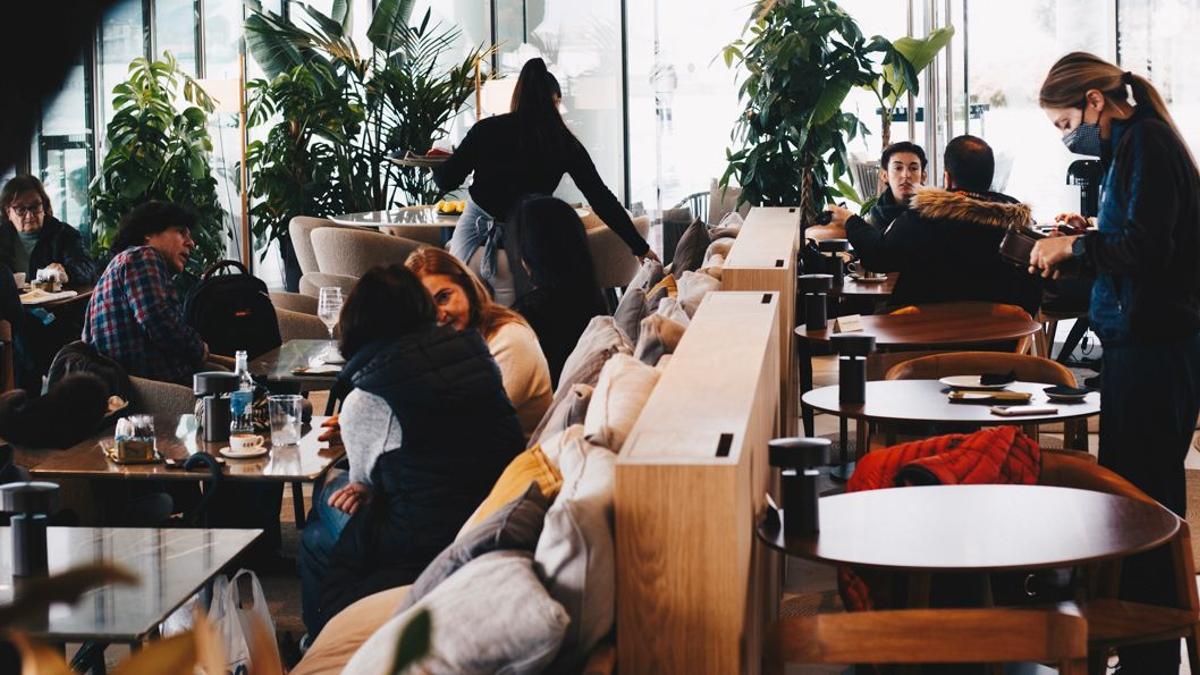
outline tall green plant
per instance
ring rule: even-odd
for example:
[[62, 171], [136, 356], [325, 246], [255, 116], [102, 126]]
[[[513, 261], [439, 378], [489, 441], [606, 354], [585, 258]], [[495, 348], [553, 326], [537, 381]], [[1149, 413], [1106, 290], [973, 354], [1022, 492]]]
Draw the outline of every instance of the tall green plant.
[[197, 214], [197, 223], [191, 234], [197, 245], [189, 261], [187, 271], [196, 275], [208, 265], [225, 257], [225, 212], [220, 203], [216, 182], [211, 169], [212, 144], [207, 127], [209, 114], [215, 109], [213, 101], [190, 76], [180, 70], [173, 56], [166, 51], [162, 61], [137, 58], [129, 65], [129, 78], [113, 88], [115, 114], [106, 129], [108, 151], [99, 173], [88, 188], [93, 214], [93, 252], [103, 258], [113, 240], [121, 219], [136, 206], [151, 200], [171, 201], [191, 209]]
[[[324, 180], [322, 175], [309, 171], [313, 157], [327, 157], [332, 179], [344, 183], [346, 191], [334, 198], [304, 205], [317, 210], [287, 214], [326, 215], [338, 212], [386, 209], [396, 203], [416, 204], [433, 202], [439, 194], [426, 170], [401, 167], [387, 161], [390, 154], [410, 150], [423, 154], [448, 133], [449, 122], [459, 113], [474, 90], [473, 68], [489, 53], [480, 46], [446, 68], [439, 65], [462, 34], [457, 28], [431, 24], [429, 10], [418, 25], [409, 25], [414, 0], [379, 0], [367, 33], [371, 46], [370, 54], [362, 54], [350, 38], [348, 3], [336, 1], [329, 16], [303, 4], [304, 26], [262, 8], [258, 0], [246, 0], [251, 10], [245, 24], [248, 48], [273, 82], [286, 75], [294, 81], [299, 69], [314, 71], [313, 89], [323, 96], [339, 99], [329, 105], [355, 117], [356, 127], [346, 124], [312, 126], [307, 142], [327, 147], [290, 152], [262, 153], [252, 180], [254, 193], [280, 205], [287, 201], [299, 206], [299, 199], [276, 197], [281, 192], [298, 193], [309, 178]], [[302, 115], [286, 113], [290, 106], [285, 93], [259, 85], [260, 96], [283, 115], [278, 117], [260, 116], [256, 121], [273, 123], [269, 138], [282, 126], [290, 127], [284, 133], [297, 148], [305, 140], [296, 125]], [[308, 163], [295, 167], [276, 166], [274, 173], [262, 171], [265, 167], [297, 159]], [[297, 180], [285, 187], [280, 178], [290, 174]]]
[[835, 182], [847, 173], [847, 141], [867, 131], [856, 115], [841, 111], [841, 104], [852, 88], [870, 84], [878, 76], [870, 54], [886, 50], [886, 41], [879, 37], [866, 41], [854, 20], [831, 0], [779, 0], [759, 3], [746, 30], [750, 36], [731, 43], [722, 51], [727, 66], [745, 70], [738, 97], [746, 105], [730, 136], [740, 148], [726, 150], [728, 166], [719, 183], [726, 187], [734, 177], [742, 189], [740, 201], [758, 205], [800, 206], [802, 227], [811, 223], [820, 205], [841, 195]]
[[951, 25], [934, 31], [924, 38], [902, 37], [887, 44], [881, 70], [877, 78], [866, 87], [874, 94], [879, 102], [882, 117], [881, 132], [882, 148], [891, 144], [891, 126], [898, 102], [909, 94], [917, 95], [919, 91], [919, 75], [933, 60], [940, 51], [948, 45], [955, 32]]

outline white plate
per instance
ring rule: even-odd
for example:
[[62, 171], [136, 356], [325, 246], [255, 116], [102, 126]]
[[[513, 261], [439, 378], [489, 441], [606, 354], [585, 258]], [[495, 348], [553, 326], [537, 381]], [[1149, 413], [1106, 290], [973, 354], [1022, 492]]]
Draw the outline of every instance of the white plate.
[[864, 278], [854, 274], [850, 274], [849, 276], [858, 283], [867, 284], [882, 283], [887, 281], [887, 276]]
[[955, 389], [980, 390], [998, 390], [1005, 389], [1010, 383], [995, 384], [985, 385], [980, 382], [982, 376], [976, 375], [961, 375], [944, 377], [938, 380], [942, 384]]
[[265, 443], [261, 446], [259, 446], [255, 449], [248, 452], [235, 452], [228, 446], [221, 447], [218, 452], [223, 456], [232, 459], [248, 459], [260, 457], [270, 452], [270, 446]]
[[339, 365], [344, 365], [346, 362], [345, 358], [339, 353], [329, 351], [322, 357], [322, 361], [326, 364]]

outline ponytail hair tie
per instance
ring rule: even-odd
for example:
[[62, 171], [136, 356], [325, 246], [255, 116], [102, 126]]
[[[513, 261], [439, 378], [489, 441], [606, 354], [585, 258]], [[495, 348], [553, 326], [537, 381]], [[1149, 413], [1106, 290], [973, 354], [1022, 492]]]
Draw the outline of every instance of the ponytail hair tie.
[[1124, 85], [1132, 85], [1134, 81], [1134, 74], [1130, 71], [1125, 71], [1122, 77], [1122, 81]]

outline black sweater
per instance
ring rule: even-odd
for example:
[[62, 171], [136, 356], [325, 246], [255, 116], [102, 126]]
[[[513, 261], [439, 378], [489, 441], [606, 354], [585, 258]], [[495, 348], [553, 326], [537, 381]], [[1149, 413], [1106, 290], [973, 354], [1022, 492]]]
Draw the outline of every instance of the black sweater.
[[[32, 279], [37, 269], [43, 268], [52, 263], [58, 263], [64, 266], [72, 284], [91, 284], [96, 281], [97, 273], [95, 264], [84, 248], [82, 237], [75, 228], [58, 220], [52, 216], [46, 215], [40, 230], [37, 243], [30, 253], [29, 264], [29, 278]], [[14, 226], [7, 221], [0, 224], [0, 263], [11, 268], [16, 254], [16, 247], [23, 245]]]
[[432, 171], [435, 181], [444, 192], [460, 188], [468, 175], [474, 172], [474, 180], [468, 192], [474, 202], [498, 220], [506, 220], [521, 198], [530, 194], [553, 194], [564, 174], [569, 174], [600, 218], [617, 233], [636, 255], [644, 255], [649, 248], [647, 243], [636, 230], [628, 214], [600, 177], [587, 151], [573, 135], [561, 156], [533, 155], [522, 149], [515, 117], [510, 113], [481, 120], [473, 126], [452, 156]]

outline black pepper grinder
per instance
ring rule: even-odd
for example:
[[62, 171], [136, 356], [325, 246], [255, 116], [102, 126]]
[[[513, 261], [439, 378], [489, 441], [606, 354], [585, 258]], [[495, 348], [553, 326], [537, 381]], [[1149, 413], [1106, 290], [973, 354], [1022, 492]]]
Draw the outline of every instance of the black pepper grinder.
[[840, 287], [844, 284], [845, 272], [845, 262], [841, 254], [851, 249], [847, 239], [829, 239], [818, 242], [818, 250], [824, 255], [825, 271], [832, 276], [833, 287]]
[[830, 341], [834, 350], [839, 356], [839, 401], [843, 403], [865, 403], [866, 373], [866, 358], [875, 348], [875, 336], [858, 333], [844, 333], [830, 336]]
[[780, 469], [782, 519], [785, 535], [804, 536], [817, 533], [819, 529], [818, 489], [817, 484], [818, 468], [828, 463], [830, 439], [790, 437], [770, 440], [768, 444], [770, 466]]
[[56, 507], [59, 488], [57, 484], [46, 482], [19, 482], [0, 486], [0, 512], [13, 514], [10, 519], [12, 558], [12, 572], [14, 577], [46, 576], [48, 567], [46, 535], [49, 515]]
[[832, 276], [828, 274], [807, 274], [798, 276], [799, 288], [805, 299], [805, 309], [806, 326], [809, 331], [825, 330], [827, 323], [827, 295], [832, 287]]

